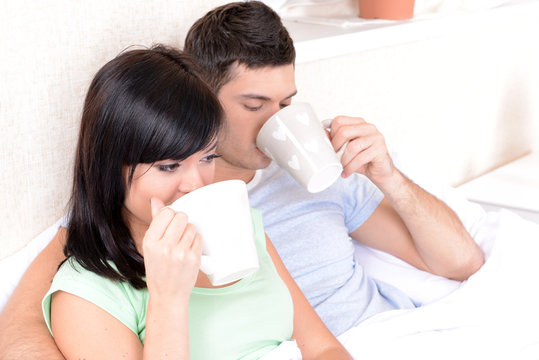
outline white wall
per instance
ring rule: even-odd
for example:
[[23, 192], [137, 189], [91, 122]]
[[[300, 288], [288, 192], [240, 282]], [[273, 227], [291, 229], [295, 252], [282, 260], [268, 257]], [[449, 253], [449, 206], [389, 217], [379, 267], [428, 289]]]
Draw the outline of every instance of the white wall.
[[[539, 147], [539, 43], [535, 37], [539, 30], [539, 6], [535, 5], [508, 12], [511, 16], [499, 11], [497, 18], [481, 17], [465, 29], [456, 16], [455, 28], [433, 37], [428, 31], [437, 32], [436, 20], [431, 29], [424, 27], [425, 37], [413, 42], [361, 51], [347, 55], [297, 64], [298, 100], [311, 101], [322, 118], [343, 114], [360, 116], [376, 124], [385, 135], [388, 142], [416, 160], [418, 164], [449, 184], [458, 185]], [[372, 37], [376, 40], [377, 33], [373, 30]], [[326, 49], [319, 46], [319, 51], [323, 53]], [[332, 40], [327, 43], [329, 49]]]
[[183, 0], [103, 0], [81, 1], [60, 0], [42, 1], [21, 0], [17, 1], [2, 1], [0, 5], [0, 27], [2, 55], [0, 59], [0, 123], [2, 131], [0, 146], [0, 259], [14, 252], [50, 225], [63, 214], [71, 188], [71, 170], [83, 99], [90, 81], [98, 68], [125, 48], [133, 44], [148, 46], [156, 42], [180, 46], [190, 25], [211, 8], [226, 2], [222, 0], [207, 0], [203, 2]]

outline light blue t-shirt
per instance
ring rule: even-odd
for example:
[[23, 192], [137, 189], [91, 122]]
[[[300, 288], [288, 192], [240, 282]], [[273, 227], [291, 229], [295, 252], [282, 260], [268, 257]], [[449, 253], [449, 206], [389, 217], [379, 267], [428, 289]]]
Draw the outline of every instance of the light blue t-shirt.
[[414, 304], [407, 295], [394, 287], [369, 278], [360, 264], [355, 261], [353, 239], [348, 235], [361, 226], [375, 210], [383, 198], [383, 194], [365, 176], [355, 175], [345, 179], [340, 178], [336, 183], [322, 192], [311, 194], [294, 180], [289, 174], [273, 163], [267, 169], [257, 171], [254, 178], [248, 185], [251, 206], [262, 210], [265, 230], [291, 274], [309, 301], [331, 332], [337, 336], [371, 316], [381, 312], [398, 308], [413, 308]]

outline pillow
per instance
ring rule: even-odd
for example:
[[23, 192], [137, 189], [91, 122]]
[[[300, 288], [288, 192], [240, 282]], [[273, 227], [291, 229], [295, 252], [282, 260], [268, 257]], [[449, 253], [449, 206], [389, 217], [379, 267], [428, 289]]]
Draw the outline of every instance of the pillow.
[[24, 273], [31, 263], [36, 257], [49, 243], [57, 232], [59, 227], [65, 224], [65, 218], [61, 218], [48, 228], [32, 240], [23, 248], [12, 255], [0, 260], [0, 272], [2, 275], [2, 281], [0, 285], [0, 312], [1, 312]]
[[[462, 283], [429, 273], [418, 269], [390, 254], [356, 243], [355, 248], [355, 255], [356, 261], [363, 266], [368, 276], [394, 286], [405, 292], [414, 302], [421, 304], [427, 304], [445, 297], [460, 287]], [[393, 162], [398, 169], [410, 179], [448, 205], [458, 216], [466, 229], [482, 249], [488, 258], [499, 224], [499, 216], [489, 216], [481, 206], [466, 199], [460, 191], [440, 181], [424, 171], [409, 157], [405, 158], [404, 152], [389, 148]]]

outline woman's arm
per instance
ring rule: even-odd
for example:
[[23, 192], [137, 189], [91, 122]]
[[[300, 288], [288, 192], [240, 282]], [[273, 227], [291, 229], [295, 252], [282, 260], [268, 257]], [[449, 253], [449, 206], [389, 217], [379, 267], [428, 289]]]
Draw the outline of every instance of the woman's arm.
[[78, 296], [63, 291], [59, 291], [53, 294], [51, 305], [51, 328], [57, 345], [67, 360], [73, 359], [98, 360], [113, 359], [138, 360], [142, 358], [142, 344], [136, 335], [122, 323], [110, 314], [96, 305]]
[[189, 359], [189, 347], [188, 306], [190, 295], [197, 279], [201, 259], [202, 245], [200, 236], [196, 231], [193, 225], [187, 222], [187, 216], [181, 212], [177, 213], [165, 206], [162, 201], [152, 198], [152, 212], [153, 220], [143, 240], [143, 251], [149, 295], [149, 301], [146, 324], [146, 336], [144, 352], [144, 359]]
[[344, 359], [352, 359], [348, 352], [326, 327], [318, 316], [305, 297], [289, 273], [270, 240], [266, 236], [267, 249], [280, 276], [287, 286], [291, 294], [294, 306], [294, 324], [293, 337], [296, 341], [301, 351], [304, 360], [315, 359], [329, 359], [333, 360]]
[[66, 229], [61, 227], [49, 244], [36, 258], [25, 273], [16, 289], [0, 315], [0, 359], [49, 359], [54, 360], [63, 358], [48, 330], [42, 313], [41, 302], [49, 287], [60, 263], [64, 259], [63, 248], [65, 241]]

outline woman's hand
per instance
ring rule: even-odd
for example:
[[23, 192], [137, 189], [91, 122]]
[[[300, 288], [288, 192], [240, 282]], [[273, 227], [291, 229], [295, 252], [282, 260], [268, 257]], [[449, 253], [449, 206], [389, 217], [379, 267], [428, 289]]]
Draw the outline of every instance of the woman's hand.
[[196, 281], [200, 265], [202, 244], [200, 236], [193, 225], [188, 223], [187, 215], [164, 206], [162, 201], [152, 198], [151, 202], [153, 219], [143, 239], [143, 253], [146, 271], [146, 280], [150, 296], [157, 297], [163, 301], [184, 301], [188, 299]]
[[162, 201], [152, 198], [151, 202], [153, 219], [144, 237], [142, 247], [146, 272], [146, 280], [149, 293], [149, 298], [146, 322], [146, 335], [143, 355], [143, 359], [189, 359], [188, 312], [189, 297], [196, 281], [200, 265], [202, 248], [200, 235], [196, 231], [193, 225], [188, 223], [186, 214], [174, 211], [164, 205]]

